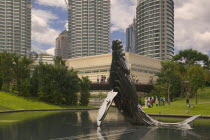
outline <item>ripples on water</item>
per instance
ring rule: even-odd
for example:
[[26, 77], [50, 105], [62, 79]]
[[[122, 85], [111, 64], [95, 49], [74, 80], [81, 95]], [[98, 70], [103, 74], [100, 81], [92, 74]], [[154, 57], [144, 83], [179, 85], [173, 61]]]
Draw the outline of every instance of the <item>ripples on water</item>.
[[[116, 109], [112, 108], [109, 112], [101, 128], [97, 128], [96, 121], [97, 111], [87, 111], [77, 112], [73, 111], [71, 112], [62, 112], [48, 115], [44, 117], [34, 119], [32, 118], [26, 121], [15, 121], [10, 123], [9, 125], [1, 126], [2, 123], [0, 123], [0, 140], [98, 140], [96, 139], [105, 140], [114, 140], [116, 139], [125, 140], [183, 140], [187, 139], [192, 140], [210, 140], [210, 120], [199, 120], [195, 122], [192, 130], [184, 130], [168, 128], [164, 128], [141, 126], [133, 126], [126, 121]], [[4, 122], [6, 120], [0, 120], [0, 121]], [[4, 114], [0, 114], [0, 117]], [[15, 113], [12, 115], [16, 115]]]

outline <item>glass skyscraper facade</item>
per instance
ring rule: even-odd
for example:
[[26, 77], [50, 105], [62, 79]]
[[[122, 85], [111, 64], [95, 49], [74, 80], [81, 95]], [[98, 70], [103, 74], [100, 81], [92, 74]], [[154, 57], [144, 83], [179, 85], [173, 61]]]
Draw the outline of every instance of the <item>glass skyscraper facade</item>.
[[69, 54], [69, 58], [72, 58], [89, 56], [102, 54], [109, 53], [110, 43], [110, 0], [69, 0], [69, 20], [68, 18], [69, 26], [69, 48], [70, 50]]
[[127, 52], [136, 53], [136, 19], [134, 19], [132, 24], [130, 25], [129, 26], [126, 30], [126, 46], [125, 51]]
[[62, 57], [64, 59], [68, 59], [69, 55], [68, 57], [69, 53], [68, 38], [68, 32], [69, 31], [65, 30], [56, 38], [56, 42], [55, 55], [56, 56]]
[[136, 50], [137, 54], [143, 55], [154, 58], [164, 60], [171, 59], [174, 54], [174, 4], [173, 0], [138, 0], [137, 8], [136, 13], [137, 19], [136, 23], [137, 28], [136, 33]]
[[29, 55], [31, 51], [31, 0], [1, 0], [0, 3], [0, 52], [7, 51], [7, 52], [11, 52], [27, 56], [29, 56]]

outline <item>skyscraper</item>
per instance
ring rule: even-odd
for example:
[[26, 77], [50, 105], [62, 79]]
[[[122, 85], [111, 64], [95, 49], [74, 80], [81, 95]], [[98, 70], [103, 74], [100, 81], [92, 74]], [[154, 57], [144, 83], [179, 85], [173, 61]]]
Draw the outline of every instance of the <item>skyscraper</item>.
[[134, 19], [132, 24], [130, 25], [129, 26], [126, 30], [126, 46], [125, 51], [127, 52], [136, 53], [136, 19]]
[[56, 42], [55, 55], [56, 56], [62, 57], [64, 59], [68, 59], [69, 55], [68, 57], [69, 53], [68, 38], [68, 32], [69, 31], [65, 30], [56, 38]]
[[137, 43], [137, 48], [136, 50], [138, 54], [147, 56], [158, 59], [165, 60], [172, 58], [174, 54], [174, 4], [173, 0], [138, 0], [136, 13], [137, 17], [137, 40], [136, 45]]
[[29, 56], [31, 49], [31, 0], [1, 0], [0, 3], [0, 52], [6, 51], [8, 52], [12, 52], [23, 55]]
[[69, 26], [69, 40], [70, 52], [69, 57], [72, 58], [89, 56], [108, 53], [109, 52], [110, 40], [110, 0], [69, 0], [69, 20], [68, 18]]

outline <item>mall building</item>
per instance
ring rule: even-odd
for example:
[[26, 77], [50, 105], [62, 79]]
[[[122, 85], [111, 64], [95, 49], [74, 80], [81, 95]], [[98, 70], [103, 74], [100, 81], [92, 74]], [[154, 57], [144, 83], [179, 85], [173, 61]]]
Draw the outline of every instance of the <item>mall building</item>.
[[[78, 73], [79, 77], [86, 76], [88, 76], [91, 81], [93, 82], [97, 82], [97, 77], [102, 75], [104, 76], [105, 75], [107, 80], [109, 78], [111, 62], [112, 60], [112, 54], [110, 53], [111, 54], [107, 54], [92, 56], [78, 58], [70, 59], [69, 58], [66, 62], [66, 67], [67, 65], [70, 70], [70, 68], [74, 68]], [[156, 59], [151, 58], [127, 52], [125, 55], [131, 69], [131, 73], [132, 75], [137, 77], [138, 79], [138, 83], [148, 84], [151, 81], [155, 82], [154, 81], [158, 78], [154, 75], [159, 72], [160, 72], [161, 66], [160, 61]]]

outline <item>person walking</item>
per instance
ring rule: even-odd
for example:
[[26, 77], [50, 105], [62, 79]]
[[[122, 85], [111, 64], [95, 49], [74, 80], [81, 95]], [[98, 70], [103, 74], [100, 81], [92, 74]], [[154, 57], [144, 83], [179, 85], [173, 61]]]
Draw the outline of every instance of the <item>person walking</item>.
[[101, 75], [101, 79], [100, 83], [103, 83], [103, 75]]
[[138, 77], [136, 77], [136, 83], [140, 82], [139, 81]]
[[157, 95], [156, 98], [155, 103], [157, 107], [159, 105], [159, 101]]
[[97, 83], [99, 83], [99, 75], [97, 75]]
[[163, 97], [163, 106], [165, 106], [165, 97]]
[[148, 107], [151, 108], [151, 98], [149, 96], [147, 102], [148, 100]]

